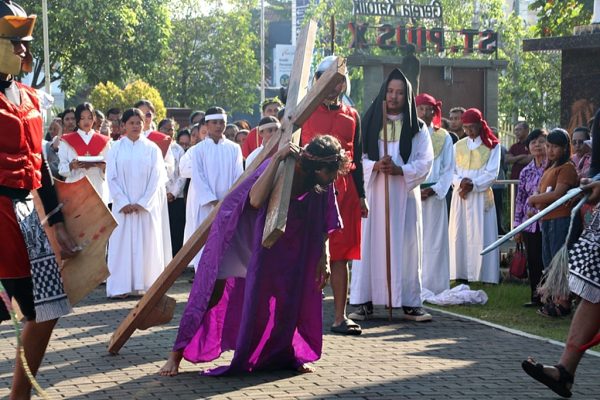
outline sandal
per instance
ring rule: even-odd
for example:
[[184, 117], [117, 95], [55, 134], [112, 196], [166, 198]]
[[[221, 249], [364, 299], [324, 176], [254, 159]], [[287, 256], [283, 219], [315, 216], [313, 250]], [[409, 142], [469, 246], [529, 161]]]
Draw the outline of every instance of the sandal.
[[568, 308], [556, 303], [549, 302], [545, 304], [545, 305], [538, 309], [537, 313], [543, 316], [550, 317], [564, 317], [570, 315], [571, 311], [570, 307]]
[[559, 379], [556, 380], [544, 372], [544, 365], [536, 362], [532, 357], [522, 362], [522, 368], [527, 374], [539, 382], [545, 385], [557, 394], [563, 397], [568, 398], [572, 396], [571, 388], [575, 378], [560, 364], [554, 366], [559, 371]]
[[362, 331], [361, 327], [351, 319], [344, 319], [339, 325], [335, 326], [331, 326], [330, 330], [334, 333], [342, 334], [347, 335], [361, 335]]

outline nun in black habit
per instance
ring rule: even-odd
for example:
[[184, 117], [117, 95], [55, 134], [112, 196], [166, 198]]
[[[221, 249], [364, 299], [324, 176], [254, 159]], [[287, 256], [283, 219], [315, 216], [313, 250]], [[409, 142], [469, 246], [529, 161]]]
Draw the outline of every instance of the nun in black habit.
[[[367, 200], [373, 211], [363, 223], [362, 260], [353, 262], [353, 270], [351, 284], [351, 303], [360, 307], [348, 317], [360, 320], [367, 319], [373, 311], [372, 305], [388, 305], [386, 270], [385, 209], [385, 175], [388, 175], [390, 206], [389, 220], [391, 227], [391, 270], [392, 307], [402, 307], [405, 318], [417, 321], [426, 321], [432, 318], [422, 309], [420, 276], [423, 240], [422, 235], [420, 184], [424, 182], [432, 167], [433, 151], [430, 136], [425, 124], [417, 118], [415, 101], [410, 83], [399, 69], [394, 69], [383, 84], [378, 95], [364, 115], [362, 128], [364, 157], [363, 162]], [[383, 138], [383, 101], [387, 105], [387, 144]], [[388, 156], [384, 156], [384, 146], [386, 146]]]

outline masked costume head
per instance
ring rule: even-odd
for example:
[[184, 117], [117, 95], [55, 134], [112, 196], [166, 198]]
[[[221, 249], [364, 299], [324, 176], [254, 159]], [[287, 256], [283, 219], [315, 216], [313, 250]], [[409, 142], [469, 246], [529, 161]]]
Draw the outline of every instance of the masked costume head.
[[405, 86], [405, 101], [402, 111], [403, 115], [402, 120], [402, 131], [400, 137], [400, 154], [404, 162], [407, 163], [412, 150], [412, 138], [419, 132], [423, 125], [418, 119], [416, 109], [415, 99], [411, 84], [406, 77], [400, 70], [396, 68], [389, 75], [383, 83], [377, 96], [365, 113], [362, 120], [362, 127], [363, 149], [371, 161], [378, 161], [380, 157], [378, 141], [381, 130], [383, 126], [383, 113], [382, 104], [386, 99], [386, 95], [389, 83], [393, 80], [400, 80], [404, 82]]
[[[29, 50], [29, 42], [33, 39], [32, 34], [36, 19], [36, 15], [27, 16], [27, 13], [17, 4], [9, 0], [0, 0], [0, 73], [12, 75], [18, 75], [21, 71], [30, 72], [31, 70], [33, 58]], [[18, 55], [14, 54], [13, 42], [21, 42], [25, 48], [25, 57], [24, 59]]]
[[[333, 63], [337, 61], [339, 57], [332, 55], [324, 58], [319, 64], [316, 69], [314, 77], [315, 81], [320, 78], [321, 75], [326, 72]], [[351, 88], [350, 80], [349, 80], [347, 68], [344, 68], [344, 72], [345, 80], [346, 84], [345, 95], [349, 97], [350, 96]]]

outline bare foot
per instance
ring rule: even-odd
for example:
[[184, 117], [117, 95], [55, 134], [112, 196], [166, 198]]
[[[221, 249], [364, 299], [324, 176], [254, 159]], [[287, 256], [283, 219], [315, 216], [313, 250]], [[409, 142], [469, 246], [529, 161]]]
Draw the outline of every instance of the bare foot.
[[179, 366], [183, 356], [183, 353], [180, 351], [171, 352], [167, 361], [163, 367], [159, 371], [159, 376], [174, 376], [178, 374]]
[[297, 368], [297, 372], [304, 374], [305, 373], [311, 373], [315, 372], [315, 368], [311, 366], [308, 364], [303, 364]]

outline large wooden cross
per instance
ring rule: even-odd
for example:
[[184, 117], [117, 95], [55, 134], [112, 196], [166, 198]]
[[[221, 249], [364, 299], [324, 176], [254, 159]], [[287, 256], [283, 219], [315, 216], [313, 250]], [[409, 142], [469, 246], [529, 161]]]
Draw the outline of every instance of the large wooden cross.
[[[281, 130], [265, 145], [265, 149], [260, 153], [233, 186], [231, 191], [256, 170], [261, 163], [278, 149], [293, 141], [299, 143], [301, 126], [337, 84], [344, 78], [345, 60], [338, 58], [307, 93], [307, 89], [317, 26], [315, 21], [310, 21], [303, 29], [298, 39], [289, 85], [284, 118]], [[176, 300], [166, 296], [166, 292], [185, 269], [207, 240], [211, 225], [220, 207], [220, 202], [175, 256], [155, 282], [121, 323], [110, 340], [108, 350], [113, 354], [117, 353], [136, 329], [144, 329], [169, 322], [172, 318]], [[270, 199], [263, 238], [263, 245], [270, 248], [285, 231], [295, 162], [289, 158], [279, 168], [274, 187]]]

